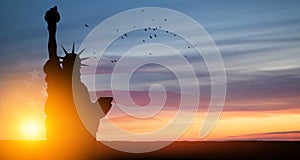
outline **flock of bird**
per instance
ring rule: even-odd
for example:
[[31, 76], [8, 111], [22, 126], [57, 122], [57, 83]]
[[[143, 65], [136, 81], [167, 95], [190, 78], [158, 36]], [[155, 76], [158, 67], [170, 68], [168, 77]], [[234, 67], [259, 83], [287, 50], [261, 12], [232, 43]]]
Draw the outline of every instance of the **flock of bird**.
[[[143, 32], [153, 31], [152, 33], [147, 36], [150, 40], [153, 39], [158, 38], [158, 33], [154, 32], [157, 31], [163, 27], [160, 26], [158, 27], [152, 28], [150, 27], [142, 29], [145, 31]], [[128, 33], [123, 34], [120, 38], [123, 39], [127, 38], [128, 37]], [[167, 30], [165, 31], [167, 34], [171, 34], [174, 37], [178, 36], [174, 33], [172, 33]], [[111, 59], [110, 61], [111, 63], [115, 63], [118, 61], [115, 59]], [[165, 21], [163, 22], [167, 22], [169, 20], [166, 18], [162, 19]], [[142, 42], [144, 43], [148, 40], [146, 39], [142, 39]], [[85, 27], [89, 27], [89, 25], [87, 24], [85, 24]], [[119, 32], [119, 29], [116, 29], [116, 32]], [[152, 54], [150, 51], [149, 53], [150, 57]], [[188, 48], [191, 48], [191, 46], [188, 46]], [[133, 27], [136, 28], [135, 24]], [[143, 12], [144, 12], [144, 10], [140, 10]], [[151, 20], [154, 21], [154, 19]], [[187, 55], [183, 56], [186, 57], [186, 56]]]
[[[161, 30], [162, 27], [160, 26], [157, 27], [153, 28], [152, 27], [144, 28], [144, 32], [147, 32], [152, 31], [151, 33], [147, 35], [147, 38], [142, 39], [142, 41], [144, 44], [147, 40], [148, 37], [148, 40], [152, 40], [157, 38], [159, 37], [159, 33], [155, 31]], [[173, 36], [174, 37], [178, 36], [174, 33], [170, 32], [167, 30], [166, 31], [162, 31]], [[128, 33], [124, 33], [124, 34], [119, 38], [124, 39], [128, 37]], [[117, 61], [117, 59], [111, 59], [110, 62], [112, 63], [116, 63]], [[167, 18], [163, 18], [164, 23], [165, 22], [168, 22], [168, 19]], [[89, 24], [84, 24], [84, 25], [87, 29], [89, 26]], [[116, 28], [116, 32], [118, 32], [121, 30], [117, 29]], [[151, 52], [147, 53], [151, 56], [152, 54]], [[190, 49], [192, 47], [190, 46], [186, 47]], [[142, 12], [144, 12], [143, 8], [141, 11]], [[136, 28], [135, 24], [133, 27], [134, 28]], [[153, 22], [156, 19], [152, 19]], [[184, 57], [187, 57], [185, 54]], [[95, 52], [94, 54], [96, 54]], [[195, 45], [196, 47], [196, 44]]]

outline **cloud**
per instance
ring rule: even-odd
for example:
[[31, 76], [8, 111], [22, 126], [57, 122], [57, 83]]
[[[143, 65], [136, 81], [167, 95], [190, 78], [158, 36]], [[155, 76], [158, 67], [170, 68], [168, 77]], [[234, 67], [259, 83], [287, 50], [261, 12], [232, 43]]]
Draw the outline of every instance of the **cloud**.
[[224, 139], [227, 140], [246, 140], [246, 141], [250, 140], [261, 141], [259, 140], [266, 141], [299, 141], [300, 139], [300, 131], [284, 131], [280, 132], [270, 132], [262, 133], [252, 134], [236, 136], [230, 136]]

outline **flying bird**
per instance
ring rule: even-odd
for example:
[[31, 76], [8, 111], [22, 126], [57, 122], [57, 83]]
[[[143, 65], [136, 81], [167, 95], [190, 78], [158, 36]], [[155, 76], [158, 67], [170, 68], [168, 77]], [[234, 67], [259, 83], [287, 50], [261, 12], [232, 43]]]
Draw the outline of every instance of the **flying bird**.
[[85, 27], [89, 27], [89, 25], [88, 24], [84, 24]]
[[157, 37], [156, 33], [155, 35], [154, 33], [154, 37]]

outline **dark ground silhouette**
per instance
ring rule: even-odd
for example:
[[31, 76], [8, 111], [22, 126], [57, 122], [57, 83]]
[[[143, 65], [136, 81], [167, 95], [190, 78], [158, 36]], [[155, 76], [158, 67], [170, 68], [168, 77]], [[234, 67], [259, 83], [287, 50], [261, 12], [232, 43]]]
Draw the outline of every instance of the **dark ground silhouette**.
[[[205, 159], [203, 160], [210, 159], [214, 160], [217, 159], [247, 159], [251, 160], [255, 159], [283, 159], [281, 160], [290, 159], [300, 159], [299, 149], [300, 147], [300, 142], [261, 141], [247, 141], [221, 142], [203, 141], [201, 142], [175, 142], [168, 146], [159, 150], [153, 152], [136, 154], [120, 152], [105, 146], [99, 142], [96, 142], [96, 154], [92, 157], [82, 157], [77, 159], [91, 160], [93, 159], [102, 160], [137, 159], [198, 159], [196, 160]], [[3, 160], [12, 160], [10, 159], [19, 160], [46, 159], [53, 160], [57, 153], [54, 153], [50, 155], [45, 154], [47, 150], [46, 146], [47, 146], [46, 142], [40, 141], [0, 141], [0, 159]], [[113, 143], [126, 143], [126, 145], [134, 145], [137, 143], [143, 143], [143, 145], [152, 145], [149, 143], [160, 143], [158, 142], [110, 142]]]

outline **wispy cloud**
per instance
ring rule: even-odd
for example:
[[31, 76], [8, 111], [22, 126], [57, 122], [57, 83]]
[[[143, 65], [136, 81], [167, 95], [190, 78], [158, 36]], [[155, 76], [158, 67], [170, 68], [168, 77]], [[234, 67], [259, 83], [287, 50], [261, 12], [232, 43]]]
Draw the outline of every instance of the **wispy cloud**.
[[283, 131], [281, 132], [268, 132], [264, 133], [252, 134], [237, 136], [232, 136], [225, 138], [225, 140], [240, 141], [249, 141], [247, 140], [253, 141], [251, 140], [260, 141], [299, 141], [300, 139], [300, 131]]

